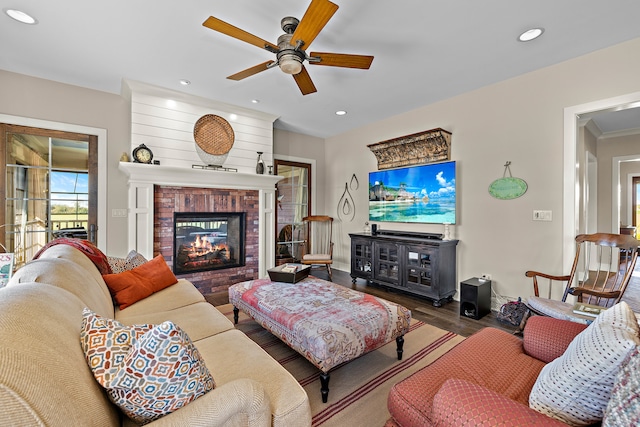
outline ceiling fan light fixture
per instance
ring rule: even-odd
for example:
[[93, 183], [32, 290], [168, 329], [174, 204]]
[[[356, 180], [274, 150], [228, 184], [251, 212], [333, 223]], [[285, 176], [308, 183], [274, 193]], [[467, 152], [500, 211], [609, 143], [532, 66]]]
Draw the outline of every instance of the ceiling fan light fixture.
[[294, 75], [300, 73], [302, 70], [302, 62], [297, 55], [289, 54], [291, 55], [282, 55], [279, 59], [279, 67], [284, 73]]
[[544, 32], [544, 28], [538, 27], [540, 28], [533, 28], [525, 31], [519, 35], [518, 40], [522, 42], [526, 42], [531, 41], [541, 36]]

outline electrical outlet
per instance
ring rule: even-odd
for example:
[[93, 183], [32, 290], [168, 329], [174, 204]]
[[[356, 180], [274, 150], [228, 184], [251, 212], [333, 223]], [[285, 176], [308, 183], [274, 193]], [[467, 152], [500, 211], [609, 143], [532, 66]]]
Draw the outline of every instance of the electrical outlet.
[[481, 278], [487, 280], [491, 280], [492, 278], [491, 274], [487, 274], [485, 273], [481, 275]]

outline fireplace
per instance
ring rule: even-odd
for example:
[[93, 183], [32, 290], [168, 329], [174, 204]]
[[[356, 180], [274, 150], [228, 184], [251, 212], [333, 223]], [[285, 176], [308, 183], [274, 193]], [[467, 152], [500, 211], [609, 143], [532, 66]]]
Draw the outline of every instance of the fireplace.
[[245, 212], [237, 212], [195, 213], [190, 212], [174, 212], [174, 243], [173, 270], [174, 274], [180, 274], [245, 266]]

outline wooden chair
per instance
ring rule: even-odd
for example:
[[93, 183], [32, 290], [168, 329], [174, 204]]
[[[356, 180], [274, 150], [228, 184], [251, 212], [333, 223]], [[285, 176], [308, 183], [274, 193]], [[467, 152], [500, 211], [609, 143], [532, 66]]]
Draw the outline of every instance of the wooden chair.
[[302, 264], [314, 266], [314, 265], [325, 266], [329, 276], [329, 280], [332, 281], [332, 273], [331, 269], [333, 245], [332, 238], [332, 228], [333, 218], [328, 216], [317, 216], [306, 216], [303, 219], [307, 227], [307, 238], [303, 246], [301, 261]]
[[[633, 274], [637, 258], [640, 241], [629, 235], [601, 233], [594, 234], [581, 234], [576, 237], [576, 252], [570, 274], [563, 276], [557, 276], [535, 271], [527, 271], [525, 276], [533, 278], [534, 296], [528, 298], [526, 304], [532, 313], [557, 318], [583, 323], [590, 323], [593, 317], [577, 314], [573, 312], [574, 303], [566, 302], [568, 295], [576, 296], [576, 302], [591, 304], [607, 308], [612, 306], [619, 302], [628, 286]], [[565, 286], [561, 301], [551, 299], [551, 288], [560, 284]], [[549, 283], [548, 294], [546, 298], [539, 296], [539, 278], [547, 279]]]

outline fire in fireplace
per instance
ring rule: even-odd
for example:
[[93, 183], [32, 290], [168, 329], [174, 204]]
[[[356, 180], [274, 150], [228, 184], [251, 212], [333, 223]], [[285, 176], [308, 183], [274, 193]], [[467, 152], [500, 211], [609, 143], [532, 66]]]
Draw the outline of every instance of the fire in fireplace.
[[176, 213], [174, 215], [174, 246], [173, 269], [175, 274], [221, 269], [244, 266], [245, 262], [244, 244], [245, 240], [245, 213]]

